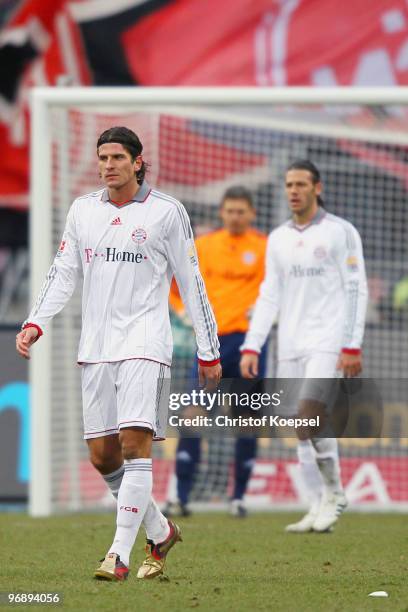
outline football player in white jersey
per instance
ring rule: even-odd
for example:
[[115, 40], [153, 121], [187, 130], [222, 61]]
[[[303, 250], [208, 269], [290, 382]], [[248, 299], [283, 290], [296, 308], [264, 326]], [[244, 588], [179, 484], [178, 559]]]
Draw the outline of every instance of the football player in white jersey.
[[[362, 370], [361, 346], [363, 338], [367, 300], [367, 285], [361, 240], [357, 231], [351, 223], [326, 211], [320, 196], [322, 185], [318, 169], [308, 160], [300, 160], [290, 165], [286, 174], [286, 194], [293, 217], [270, 233], [266, 255], [266, 273], [242, 349], [241, 370], [244, 377], [250, 378], [257, 375], [259, 354], [273, 323], [278, 320], [278, 378], [335, 378], [340, 369], [345, 377], [356, 377]], [[336, 438], [312, 437], [309, 431], [302, 431], [298, 436], [298, 457], [305, 485], [310, 495], [310, 510], [299, 522], [286, 526], [288, 532], [329, 531], [347, 505], [341, 481]], [[319, 413], [324, 420], [325, 399], [300, 395], [298, 410], [304, 416], [312, 416]]]
[[179, 527], [163, 516], [152, 497], [152, 439], [164, 439], [167, 422], [167, 404], [161, 397], [163, 378], [168, 378], [172, 352], [172, 341], [168, 307], [169, 286], [174, 273], [195, 330], [198, 348], [199, 378], [208, 387], [214, 387], [220, 379], [219, 346], [215, 321], [200, 274], [189, 218], [183, 206], [173, 198], [150, 188], [145, 179], [146, 167], [142, 157], [142, 144], [134, 132], [124, 127], [113, 127], [101, 134], [96, 145], [100, 175], [105, 185], [105, 189], [77, 198], [71, 206], [61, 244], [36, 303], [16, 339], [17, 352], [28, 359], [31, 345], [39, 339], [50, 319], [62, 309], [73, 293], [78, 276], [83, 274], [82, 329], [78, 358], [82, 368], [84, 430], [92, 464], [98, 469], [117, 500], [117, 526], [113, 543], [94, 577], [109, 580], [124, 580], [129, 574], [129, 558], [138, 531], [142, 522], [147, 534], [146, 558], [137, 574], [137, 578], [152, 578], [162, 573], [167, 553], [181, 537]]

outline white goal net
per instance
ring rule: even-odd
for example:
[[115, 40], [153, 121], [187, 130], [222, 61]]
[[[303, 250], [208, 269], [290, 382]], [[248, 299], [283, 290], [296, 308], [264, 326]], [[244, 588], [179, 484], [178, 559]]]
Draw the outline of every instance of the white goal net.
[[[266, 234], [289, 216], [283, 190], [285, 169], [294, 158], [311, 159], [321, 171], [324, 187], [324, 199], [328, 210], [351, 221], [362, 235], [368, 273], [370, 297], [364, 346], [365, 377], [389, 379], [406, 378], [408, 367], [408, 244], [405, 225], [408, 185], [408, 92], [403, 90], [291, 89], [133, 89], [70, 89], [34, 90], [32, 109], [32, 218], [31, 233], [32, 299], [36, 297], [61, 238], [67, 212], [73, 198], [100, 188], [96, 164], [96, 141], [101, 131], [114, 125], [127, 125], [138, 134], [144, 146], [144, 158], [149, 164], [148, 182], [184, 202], [197, 233], [218, 227], [218, 204], [225, 189], [233, 185], [244, 185], [251, 189], [257, 206], [257, 227]], [[33, 515], [101, 508], [111, 503], [105, 484], [88, 461], [86, 445], [82, 439], [82, 414], [79, 369], [75, 361], [81, 322], [80, 287], [65, 309], [54, 320], [49, 330], [35, 348], [31, 366], [32, 402], [32, 432], [30, 510]], [[342, 472], [351, 507], [365, 510], [407, 509], [408, 505], [408, 476], [407, 439], [392, 437], [394, 431], [407, 432], [406, 406], [393, 402], [387, 407], [385, 428], [391, 436], [382, 439], [351, 439], [340, 441]], [[305, 504], [305, 494], [296, 465], [295, 440], [264, 439], [259, 441], [258, 456], [249, 487], [248, 505], [264, 509], [297, 508]], [[209, 505], [225, 502], [231, 487], [233, 440], [224, 440], [222, 445], [203, 443], [203, 457], [192, 498]], [[155, 445], [155, 496], [161, 503], [172, 493], [176, 439]], [[193, 357], [191, 329], [174, 317], [175, 343], [173, 377], [187, 378]], [[273, 373], [274, 341], [270, 353], [270, 368]]]

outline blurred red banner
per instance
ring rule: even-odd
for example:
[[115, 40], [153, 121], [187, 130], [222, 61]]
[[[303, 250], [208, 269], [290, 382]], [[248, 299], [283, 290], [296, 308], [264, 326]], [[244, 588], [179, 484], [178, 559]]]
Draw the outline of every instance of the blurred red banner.
[[115, 0], [28, 0], [20, 3], [17, 10], [0, 35], [0, 135], [5, 153], [0, 181], [0, 205], [24, 208], [28, 206], [28, 92], [31, 86], [63, 83], [90, 85], [240, 85], [263, 86], [308, 85], [313, 86], [354, 85], [367, 86], [382, 85], [395, 86], [408, 84], [408, 5], [405, 0], [358, 0], [343, 3], [340, 10], [337, 0], [197, 0]]
[[[379, 509], [405, 507], [408, 502], [408, 484], [406, 478], [401, 478], [407, 474], [408, 458], [403, 456], [391, 457], [374, 456], [369, 458], [353, 457], [341, 458], [341, 469], [343, 482], [348, 500], [351, 506], [367, 510], [371, 507]], [[307, 505], [307, 493], [297, 462], [283, 459], [275, 460], [258, 459], [255, 464], [246, 496], [248, 507], [262, 509], [295, 508], [300, 504]], [[79, 468], [79, 477], [80, 497], [85, 507], [97, 504], [102, 507], [104, 503], [113, 507], [114, 500], [102, 478], [88, 461], [81, 461]], [[153, 495], [157, 502], [162, 504], [174, 495], [174, 461], [166, 459], [154, 459], [154, 486]], [[70, 476], [68, 468], [60, 481], [60, 488], [57, 494], [58, 503], [64, 504], [68, 503], [70, 492]], [[232, 494], [233, 476], [233, 467], [231, 464], [228, 492]], [[219, 496], [207, 499], [210, 504], [222, 501]]]

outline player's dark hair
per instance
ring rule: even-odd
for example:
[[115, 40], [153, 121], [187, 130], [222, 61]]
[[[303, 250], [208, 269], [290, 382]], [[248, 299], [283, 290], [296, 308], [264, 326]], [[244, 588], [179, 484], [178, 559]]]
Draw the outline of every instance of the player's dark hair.
[[[143, 146], [138, 136], [129, 128], [122, 126], [115, 126], [104, 131], [99, 137], [97, 143], [97, 152], [101, 145], [109, 143], [118, 143], [122, 145], [131, 156], [133, 162], [137, 156], [141, 155], [143, 150]], [[140, 186], [144, 180], [147, 168], [146, 162], [142, 161], [141, 168], [136, 173], [137, 182]]]
[[[312, 180], [313, 184], [317, 184], [317, 183], [321, 182], [321, 178], [320, 173], [318, 169], [311, 161], [299, 159], [300, 160], [296, 160], [289, 165], [286, 170], [286, 173], [292, 170], [303, 170], [308, 171], [311, 175]], [[320, 206], [324, 207], [324, 203], [321, 197], [317, 195], [317, 201]]]
[[246, 201], [252, 209], [254, 205], [252, 193], [244, 186], [236, 185], [237, 186], [232, 186], [227, 189], [224, 193], [222, 197], [220, 206], [222, 207], [226, 199], [242, 199]]

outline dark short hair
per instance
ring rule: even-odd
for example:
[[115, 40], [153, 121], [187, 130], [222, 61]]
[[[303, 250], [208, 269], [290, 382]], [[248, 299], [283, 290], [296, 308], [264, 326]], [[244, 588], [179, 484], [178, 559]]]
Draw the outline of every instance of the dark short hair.
[[247, 201], [250, 207], [254, 209], [254, 205], [252, 193], [244, 186], [236, 185], [237, 186], [232, 186], [227, 189], [224, 193], [221, 200], [221, 207], [223, 206], [226, 199], [241, 199]]
[[[286, 169], [286, 173], [292, 170], [303, 170], [308, 171], [311, 175], [312, 180], [313, 184], [317, 184], [317, 183], [321, 182], [321, 178], [320, 173], [318, 169], [312, 162], [308, 160], [298, 159], [291, 163]], [[324, 202], [320, 196], [317, 196], [317, 201], [320, 206], [324, 206]]]
[[[131, 156], [133, 162], [136, 158], [136, 157], [142, 154], [143, 146], [138, 136], [129, 128], [122, 126], [115, 126], [104, 131], [99, 137], [97, 143], [97, 152], [101, 145], [109, 143], [117, 143], [122, 145]], [[140, 169], [136, 172], [136, 176], [138, 184], [142, 184], [147, 168], [147, 164], [143, 161]]]

